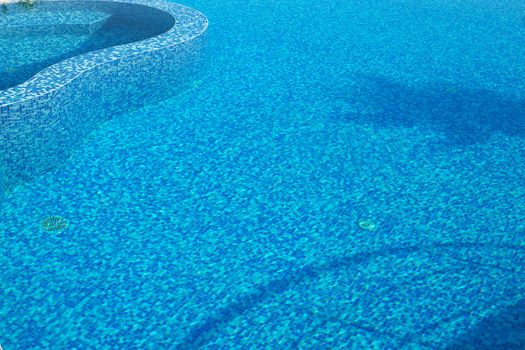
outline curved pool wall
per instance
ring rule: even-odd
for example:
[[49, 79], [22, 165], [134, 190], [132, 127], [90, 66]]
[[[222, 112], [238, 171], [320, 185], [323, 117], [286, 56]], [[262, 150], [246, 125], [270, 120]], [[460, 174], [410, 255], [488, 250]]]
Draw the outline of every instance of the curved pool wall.
[[47, 67], [69, 58], [97, 50], [144, 40], [167, 32], [175, 25], [175, 18], [165, 11], [152, 7], [135, 4], [85, 0], [83, 1], [50, 1], [38, 2], [29, 10], [16, 4], [9, 4], [0, 16], [0, 90], [8, 89], [22, 83]]
[[[67, 59], [44, 69], [29, 80], [12, 88], [0, 91], [0, 200], [15, 186], [58, 167], [70, 154], [76, 144], [97, 125], [117, 114], [168, 98], [186, 87], [201, 71], [207, 55], [205, 51], [207, 20], [200, 12], [184, 6], [158, 0], [107, 0], [114, 4], [133, 4], [156, 8], [174, 17], [174, 26], [163, 34], [141, 41], [103, 49]], [[83, 2], [72, 0], [66, 0], [79, 4]], [[57, 3], [65, 1], [44, 0]]]

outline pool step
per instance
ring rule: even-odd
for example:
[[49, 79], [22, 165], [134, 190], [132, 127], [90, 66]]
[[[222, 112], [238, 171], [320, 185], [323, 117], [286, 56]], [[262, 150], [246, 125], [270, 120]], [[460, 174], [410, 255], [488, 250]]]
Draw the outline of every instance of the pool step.
[[96, 31], [107, 22], [111, 15], [107, 13], [98, 11], [84, 11], [80, 10], [62, 11], [45, 11], [32, 10], [28, 11], [22, 11], [8, 12], [4, 14], [0, 14], [0, 38], [12, 38], [18, 36], [23, 36], [48, 35], [52, 34], [59, 35], [63, 34], [84, 35], [90, 35]]

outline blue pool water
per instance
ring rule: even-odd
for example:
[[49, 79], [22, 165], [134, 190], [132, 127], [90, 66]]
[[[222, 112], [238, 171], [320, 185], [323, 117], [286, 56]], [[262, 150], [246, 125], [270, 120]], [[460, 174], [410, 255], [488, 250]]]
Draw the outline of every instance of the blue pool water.
[[[51, 3], [36, 3], [30, 9], [24, 8], [17, 4], [7, 4], [5, 10], [0, 12], [0, 90], [15, 86], [27, 80], [43, 69], [65, 59], [101, 49], [146, 39], [164, 33], [174, 25], [174, 19], [164, 12], [145, 6], [126, 4], [111, 4], [94, 1], [79, 1], [72, 3], [56, 1]], [[150, 21], [153, 16], [156, 21]]]
[[[94, 130], [66, 161], [48, 173], [13, 189], [0, 209], [0, 344], [6, 349], [525, 349], [525, 4], [519, 0], [325, 1], [191, 0], [184, 3], [200, 10], [209, 17], [208, 45], [212, 58], [207, 70], [182, 94], [114, 118]], [[65, 231], [43, 231], [41, 220], [55, 214], [69, 221]], [[358, 225], [361, 220], [373, 220], [376, 229], [364, 230]]]

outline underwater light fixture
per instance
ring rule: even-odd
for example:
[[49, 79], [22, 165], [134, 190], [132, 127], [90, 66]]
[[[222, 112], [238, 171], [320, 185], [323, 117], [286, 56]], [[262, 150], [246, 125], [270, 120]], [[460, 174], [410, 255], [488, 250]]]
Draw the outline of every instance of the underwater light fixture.
[[358, 225], [362, 230], [371, 231], [369, 232], [375, 231], [375, 230], [377, 227], [376, 223], [373, 220], [369, 219], [358, 220]]

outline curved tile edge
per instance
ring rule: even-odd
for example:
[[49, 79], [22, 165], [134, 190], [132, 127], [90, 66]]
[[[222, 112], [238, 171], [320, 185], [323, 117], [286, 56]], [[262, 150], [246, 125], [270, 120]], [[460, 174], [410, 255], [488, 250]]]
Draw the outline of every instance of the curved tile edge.
[[[161, 35], [138, 42], [108, 48], [67, 59], [45, 69], [23, 84], [0, 92], [0, 203], [8, 191], [17, 185], [26, 182], [55, 168], [68, 157], [76, 144], [99, 124], [115, 115], [170, 97], [185, 87], [188, 82], [200, 72], [205, 55], [207, 19], [202, 13], [184, 6], [159, 0], [102, 0], [113, 2], [138, 4], [157, 8], [170, 13], [175, 19], [175, 26]], [[47, 1], [65, 1], [61, 0], [42, 0]]]

